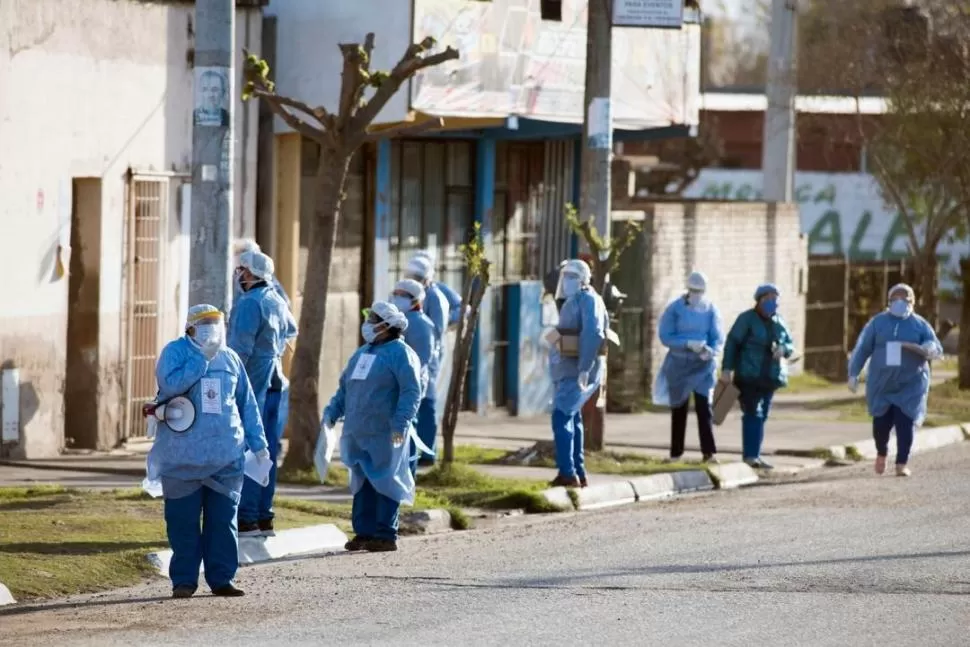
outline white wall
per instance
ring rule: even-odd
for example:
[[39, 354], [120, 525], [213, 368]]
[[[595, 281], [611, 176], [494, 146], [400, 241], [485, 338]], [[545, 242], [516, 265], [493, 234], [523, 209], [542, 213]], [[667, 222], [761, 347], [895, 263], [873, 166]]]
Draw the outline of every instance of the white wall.
[[[279, 93], [297, 98], [313, 106], [321, 105], [335, 113], [339, 99], [342, 58], [337, 44], [347, 42], [362, 43], [367, 32], [372, 30], [376, 35], [376, 46], [373, 56], [372, 69], [390, 70], [410, 44], [411, 20], [411, 0], [272, 0], [265, 13], [277, 17], [277, 39], [276, 68], [270, 72]], [[379, 123], [401, 121], [408, 113], [407, 88], [401, 88], [375, 120]], [[290, 128], [277, 118], [276, 132], [290, 132]]]
[[[56, 454], [63, 441], [63, 390], [69, 279], [53, 277], [54, 254], [58, 244], [69, 245], [72, 177], [92, 177], [102, 179], [101, 341], [100, 358], [106, 398], [120, 398], [121, 334], [127, 170], [188, 173], [191, 161], [192, 74], [187, 61], [192, 6], [109, 0], [3, 0], [0, 4], [0, 42], [10, 44], [0, 49], [0, 232], [0, 256], [5, 284], [4, 305], [0, 312], [0, 364], [8, 361], [21, 368], [22, 400], [37, 401], [21, 430], [22, 442], [16, 453], [36, 456]], [[166, 336], [178, 335], [178, 280], [170, 277], [161, 287]], [[163, 270], [166, 277], [178, 276], [172, 267], [187, 261], [174, 252], [181, 244], [173, 193]], [[244, 231], [254, 231], [256, 114], [251, 108], [252, 175]]]

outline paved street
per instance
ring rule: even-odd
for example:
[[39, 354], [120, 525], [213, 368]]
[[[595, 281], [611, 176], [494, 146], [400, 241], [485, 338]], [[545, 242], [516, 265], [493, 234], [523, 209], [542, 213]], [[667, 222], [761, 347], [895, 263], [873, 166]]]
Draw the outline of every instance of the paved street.
[[872, 476], [870, 464], [810, 472], [787, 483], [600, 512], [536, 519], [524, 518], [482, 530], [402, 541], [402, 551], [391, 555], [333, 555], [243, 569], [238, 580], [250, 595], [236, 601], [204, 596], [186, 602], [167, 600], [168, 584], [161, 580], [125, 591], [81, 598], [47, 607], [0, 610], [0, 645], [198, 645], [202, 644], [323, 645], [651, 645], [917, 646], [966, 646], [970, 615], [970, 518], [970, 443], [916, 457], [912, 480]]

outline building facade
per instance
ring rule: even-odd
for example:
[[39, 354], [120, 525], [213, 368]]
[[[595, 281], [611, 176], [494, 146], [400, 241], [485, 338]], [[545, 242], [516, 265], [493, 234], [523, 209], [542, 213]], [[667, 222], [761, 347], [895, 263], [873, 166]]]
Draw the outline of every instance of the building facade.
[[[10, 0], [0, 3], [0, 37], [11, 44], [0, 51], [0, 247], [6, 287], [4, 306], [0, 311], [0, 370], [4, 372], [2, 457], [49, 457], [67, 448], [109, 449], [145, 433], [139, 405], [155, 395], [154, 364], [161, 345], [180, 334], [187, 304], [189, 206], [187, 184], [191, 181], [194, 11], [191, 3], [96, 0]], [[257, 110], [236, 100], [235, 235], [255, 233]], [[243, 47], [258, 49], [262, 22], [260, 2], [238, 0], [236, 41], [241, 61]]]

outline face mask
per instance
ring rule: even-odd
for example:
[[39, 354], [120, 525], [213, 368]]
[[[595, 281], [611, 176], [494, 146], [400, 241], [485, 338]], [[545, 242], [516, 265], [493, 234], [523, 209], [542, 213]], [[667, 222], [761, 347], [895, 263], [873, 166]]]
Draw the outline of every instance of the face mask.
[[890, 313], [899, 318], [904, 318], [909, 316], [912, 312], [912, 307], [907, 300], [894, 300], [890, 305]]
[[407, 312], [411, 310], [413, 305], [412, 299], [406, 296], [395, 295], [391, 298], [390, 302], [398, 308], [402, 312]]
[[563, 292], [567, 299], [568, 298], [576, 294], [580, 289], [581, 284], [579, 279], [574, 277], [565, 277], [563, 280]]
[[778, 304], [776, 299], [768, 299], [763, 302], [761, 308], [763, 312], [769, 316], [773, 316], [777, 311]]
[[689, 305], [693, 306], [697, 306], [702, 302], [704, 294], [700, 292], [689, 291], [687, 300]]
[[[361, 327], [361, 333], [366, 343], [370, 344], [374, 342], [379, 335], [383, 332], [384, 324], [374, 324], [370, 322], [365, 322]], [[380, 326], [381, 330], [377, 330]]]

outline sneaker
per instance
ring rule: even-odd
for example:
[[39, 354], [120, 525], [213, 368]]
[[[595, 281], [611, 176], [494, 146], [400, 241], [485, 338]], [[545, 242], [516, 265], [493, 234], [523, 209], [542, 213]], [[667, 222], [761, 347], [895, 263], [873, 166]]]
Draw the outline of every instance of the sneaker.
[[675, 457], [671, 456], [671, 457], [666, 458], [661, 461], [665, 464], [669, 464], [678, 463], [682, 461], [682, 456], [679, 456]]
[[561, 474], [557, 474], [556, 478], [552, 480], [549, 484], [552, 487], [557, 487], [578, 488], [583, 486], [580, 480], [577, 476], [565, 477]]
[[240, 597], [245, 595], [244, 591], [236, 587], [231, 583], [212, 590], [213, 595], [223, 597]]
[[905, 465], [896, 465], [895, 473], [897, 477], [910, 477], [912, 474], [911, 470]]
[[588, 479], [585, 477], [580, 477], [580, 487], [584, 488], [588, 487]]
[[720, 462], [716, 455], [703, 456], [702, 463], [715, 465], [720, 464]]
[[258, 523], [252, 522], [240, 522], [238, 526], [238, 537], [258, 537], [262, 536], [262, 531]]
[[417, 461], [418, 467], [433, 467], [435, 464], [435, 458], [426, 456], [423, 456]]
[[198, 588], [194, 586], [183, 585], [181, 586], [177, 586], [173, 588], [172, 597], [174, 599], [186, 599], [192, 597]]
[[259, 529], [262, 536], [269, 537], [275, 537], [274, 523], [274, 519], [265, 519], [259, 521], [257, 525]]
[[768, 470], [772, 470], [774, 467], [758, 457], [757, 459], [745, 459], [744, 462], [748, 465], [754, 469]]
[[364, 550], [371, 552], [392, 552], [397, 550], [397, 546], [396, 541], [392, 540], [376, 539], [370, 539], [364, 545]]
[[877, 456], [874, 467], [875, 472], [878, 476], [884, 474], [886, 468], [887, 456]]
[[368, 542], [371, 541], [371, 538], [357, 534], [354, 538], [345, 543], [344, 548], [348, 551], [361, 551], [366, 549], [365, 547]]

